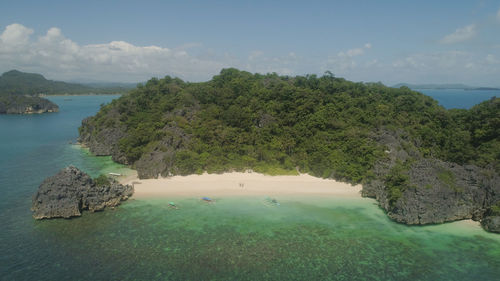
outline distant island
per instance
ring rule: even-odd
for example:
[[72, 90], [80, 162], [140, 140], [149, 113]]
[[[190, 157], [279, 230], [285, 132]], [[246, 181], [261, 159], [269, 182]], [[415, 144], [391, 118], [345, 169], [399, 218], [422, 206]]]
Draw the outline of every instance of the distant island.
[[59, 108], [56, 104], [44, 98], [38, 97], [18, 95], [6, 94], [0, 94], [0, 114], [36, 114], [52, 112], [58, 112]]
[[77, 95], [100, 94], [121, 94], [127, 92], [132, 86], [129, 84], [105, 83], [86, 85], [48, 80], [40, 74], [32, 73], [27, 73], [15, 70], [11, 70], [0, 75], [0, 114], [27, 114], [53, 112], [57, 112], [59, 109], [57, 105], [42, 97], [50, 95]]
[[176, 78], [151, 79], [144, 85], [102, 107], [96, 115], [83, 120], [79, 132], [79, 141], [97, 155], [111, 155], [114, 161], [132, 166], [141, 178], [156, 178], [160, 176], [185, 175], [204, 172], [215, 173], [250, 170], [271, 174], [295, 174], [299, 171], [323, 178], [331, 178], [354, 184], [363, 183], [362, 195], [375, 198], [391, 219], [408, 224], [428, 224], [465, 219], [479, 220], [489, 231], [500, 232], [500, 139], [498, 117], [500, 110], [500, 98], [493, 98], [468, 110], [445, 110], [432, 98], [404, 87], [398, 89], [385, 86], [379, 83], [354, 83], [327, 73], [321, 77], [313, 75], [291, 77], [287, 76], [253, 74], [235, 69], [224, 69], [209, 82], [189, 83]]
[[27, 73], [16, 70], [11, 70], [0, 75], [0, 94], [29, 95], [77, 95], [100, 94], [122, 94], [134, 87], [130, 84], [104, 83], [95, 83], [87, 85], [57, 81], [47, 80], [43, 75], [35, 73]]
[[500, 88], [490, 87], [476, 87], [463, 84], [416, 84], [400, 83], [393, 86], [395, 88], [407, 87], [414, 90], [429, 89], [442, 90], [449, 89], [470, 90], [479, 90], [483, 91], [494, 90], [500, 90]]

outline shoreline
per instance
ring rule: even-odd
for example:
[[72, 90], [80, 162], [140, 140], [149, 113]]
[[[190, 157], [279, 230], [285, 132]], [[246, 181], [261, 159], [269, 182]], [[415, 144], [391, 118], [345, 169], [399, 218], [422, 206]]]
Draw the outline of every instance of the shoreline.
[[[135, 170], [131, 169], [132, 173], [126, 174], [116, 179], [122, 184], [129, 184], [134, 186], [134, 193], [130, 199], [180, 199], [208, 197], [214, 199], [223, 198], [254, 197], [263, 196], [287, 199], [298, 197], [333, 199], [331, 198], [356, 199], [361, 199], [362, 184], [354, 185], [330, 179], [325, 179], [314, 177], [308, 174], [272, 176], [254, 172], [228, 172], [220, 174], [210, 174], [206, 173], [183, 176], [176, 176], [154, 179], [139, 179]], [[456, 221], [438, 224], [438, 226], [453, 223], [466, 229], [482, 229], [480, 223], [471, 219], [465, 219]]]
[[285, 195], [290, 196], [321, 196], [361, 198], [361, 185], [352, 185], [330, 179], [317, 178], [307, 174], [271, 176], [253, 172], [229, 172], [221, 174], [211, 174], [205, 173], [200, 175], [176, 176], [154, 179], [139, 179], [136, 172], [118, 179], [120, 183], [133, 185], [135, 191], [131, 198], [140, 199], [144, 198], [191, 197], [206, 197], [271, 196]]

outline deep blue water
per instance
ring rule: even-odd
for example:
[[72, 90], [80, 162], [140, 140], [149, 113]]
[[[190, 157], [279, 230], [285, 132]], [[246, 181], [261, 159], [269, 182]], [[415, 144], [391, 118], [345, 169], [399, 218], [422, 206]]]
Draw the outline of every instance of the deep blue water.
[[500, 235], [487, 233], [477, 226], [461, 222], [421, 227], [411, 227], [391, 222], [372, 199], [300, 198], [280, 198], [280, 207], [270, 207], [262, 203], [263, 198], [222, 198], [212, 205], [203, 204], [194, 197], [176, 201], [181, 210], [170, 210], [166, 203], [170, 199], [129, 200], [116, 209], [92, 214], [69, 220], [62, 219], [38, 221], [32, 219], [30, 210], [31, 198], [44, 178], [71, 164], [75, 165], [95, 176], [102, 172], [120, 169], [120, 165], [115, 164], [107, 157], [95, 157], [69, 143], [77, 138], [77, 129], [82, 119], [97, 112], [100, 104], [108, 102], [116, 96], [83, 96], [77, 97], [51, 97], [60, 107], [60, 113], [36, 115], [0, 115], [0, 280], [497, 280], [500, 275]]
[[448, 109], [454, 108], [463, 109], [468, 109], [473, 106], [477, 104], [490, 99], [495, 96], [500, 98], [500, 90], [470, 90], [450, 89], [442, 90], [426, 89], [421, 90], [415, 90], [432, 97], [438, 101], [440, 105], [441, 105]]

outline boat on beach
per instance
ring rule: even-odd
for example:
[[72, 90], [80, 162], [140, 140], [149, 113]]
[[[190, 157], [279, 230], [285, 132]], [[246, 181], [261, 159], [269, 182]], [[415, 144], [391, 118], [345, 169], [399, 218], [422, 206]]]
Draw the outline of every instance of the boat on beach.
[[211, 203], [216, 202], [214, 200], [208, 197], [202, 197], [201, 200], [207, 202]]

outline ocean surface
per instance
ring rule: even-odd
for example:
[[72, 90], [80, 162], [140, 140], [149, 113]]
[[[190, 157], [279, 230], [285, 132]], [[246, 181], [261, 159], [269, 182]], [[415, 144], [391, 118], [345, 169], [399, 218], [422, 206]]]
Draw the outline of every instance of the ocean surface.
[[488, 100], [493, 97], [500, 97], [500, 90], [471, 90], [449, 89], [442, 90], [426, 89], [421, 90], [414, 90], [424, 94], [432, 97], [438, 101], [440, 105], [441, 105], [448, 109], [454, 108], [463, 109], [468, 109], [474, 105], [484, 101]]
[[49, 97], [60, 106], [60, 113], [36, 115], [0, 115], [0, 280], [500, 280], [500, 235], [488, 233], [475, 224], [459, 222], [428, 226], [407, 226], [390, 221], [373, 199], [359, 198], [348, 199], [324, 198], [278, 198], [280, 206], [265, 205], [265, 197], [219, 198], [215, 204], [205, 204], [197, 198], [175, 200], [181, 209], [175, 210], [167, 208], [168, 199], [130, 200], [115, 209], [97, 213], [85, 213], [81, 218], [35, 221], [30, 215], [31, 198], [44, 178], [73, 163], [93, 176], [110, 171], [127, 172], [126, 167], [113, 163], [109, 157], [95, 157], [72, 143], [78, 135], [77, 129], [82, 119], [97, 112], [100, 104], [109, 102], [117, 96], [82, 96], [78, 97]]

